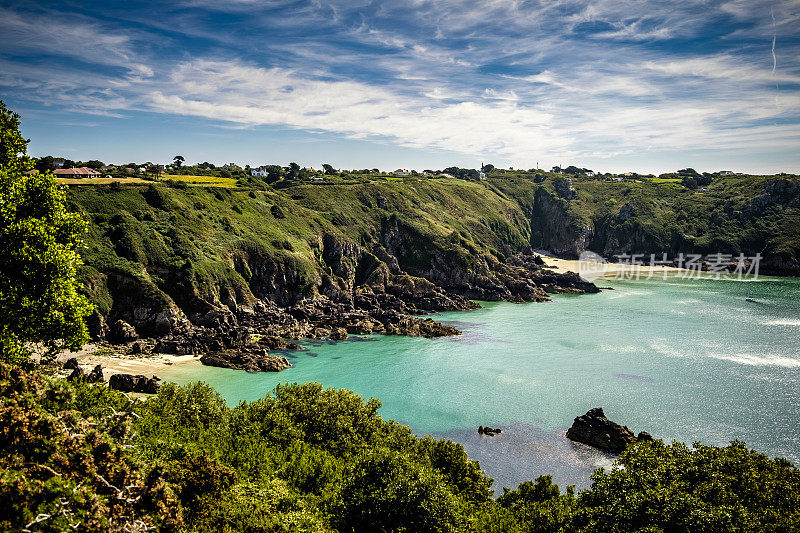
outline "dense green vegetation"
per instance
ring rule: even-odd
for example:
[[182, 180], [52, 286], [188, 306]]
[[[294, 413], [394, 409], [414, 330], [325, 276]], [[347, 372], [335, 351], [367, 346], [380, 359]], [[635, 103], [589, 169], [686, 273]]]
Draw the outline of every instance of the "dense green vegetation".
[[[570, 187], [562, 175], [494, 170], [486, 181], [427, 177], [339, 179], [318, 183], [297, 183], [278, 190], [268, 186], [230, 188], [179, 186], [175, 184], [74, 186], [69, 191], [70, 204], [90, 222], [81, 276], [92, 300], [104, 315], [115, 306], [128, 306], [132, 286], [142, 295], [157, 295], [153, 308], [176, 305], [189, 314], [208, 306], [249, 306], [258, 298], [289, 304], [333, 284], [343, 287], [349, 283], [325, 261], [324, 235], [361, 247], [375, 256], [371, 270], [391, 263], [390, 252], [402, 271], [440, 283], [473, 275], [490, 276], [491, 266], [528, 245], [574, 256], [587, 248], [607, 256], [628, 253], [677, 255], [681, 253], [762, 255], [761, 273], [800, 274], [800, 209], [798, 180], [771, 177], [739, 176], [716, 177], [704, 191], [686, 188], [678, 182], [655, 178], [614, 182], [606, 179], [572, 178]], [[274, 278], [286, 280], [278, 287]]]
[[414, 436], [406, 426], [380, 419], [377, 400], [365, 401], [348, 390], [324, 389], [316, 383], [280, 386], [262, 400], [229, 408], [215, 391], [204, 384], [165, 385], [153, 399], [136, 402], [103, 386], [49, 379], [3, 365], [0, 369], [0, 427], [8, 428], [0, 434], [0, 529], [41, 531], [98, 530], [144, 530], [143, 524], [162, 531], [376, 531], [695, 532], [791, 532], [800, 527], [800, 471], [786, 461], [770, 459], [737, 443], [725, 448], [642, 442], [627, 449], [618, 460], [618, 469], [596, 471], [592, 488], [577, 495], [570, 488], [563, 494], [547, 475], [491, 499], [490, 481], [457, 443]]
[[[562, 197], [554, 187], [560, 176], [506, 172], [489, 182], [499, 192], [516, 201], [531, 219], [534, 245], [574, 254], [580, 253], [581, 246], [607, 256], [622, 253], [667, 253], [676, 257], [680, 252], [707, 254], [719, 253], [754, 255], [759, 252], [764, 258], [762, 265], [772, 272], [798, 275], [800, 253], [800, 181], [793, 177], [767, 176], [716, 176], [702, 189], [686, 187], [680, 181], [667, 178], [644, 178], [615, 182], [604, 178], [572, 177], [573, 197]], [[538, 176], [546, 178], [536, 184]]]
[[20, 362], [28, 358], [32, 346], [39, 347], [45, 356], [64, 348], [78, 349], [88, 338], [84, 318], [92, 309], [85, 296], [79, 294], [75, 274], [79, 261], [77, 249], [85, 229], [84, 219], [66, 208], [64, 194], [51, 176], [22, 174], [32, 165], [25, 154], [28, 141], [19, 134], [19, 115], [11, 113], [0, 100], [0, 360]]

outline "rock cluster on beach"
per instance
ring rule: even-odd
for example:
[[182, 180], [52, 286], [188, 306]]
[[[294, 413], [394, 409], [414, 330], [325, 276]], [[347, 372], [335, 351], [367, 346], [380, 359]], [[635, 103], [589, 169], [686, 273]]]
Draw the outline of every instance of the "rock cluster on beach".
[[646, 432], [641, 432], [637, 436], [628, 428], [609, 420], [605, 415], [601, 407], [591, 408], [585, 415], [577, 416], [565, 436], [574, 441], [583, 443], [611, 453], [619, 453], [624, 450], [627, 445], [640, 440], [649, 440], [653, 438]]
[[159, 378], [155, 376], [148, 378], [143, 375], [134, 375], [121, 373], [112, 375], [109, 379], [109, 388], [124, 392], [132, 392], [152, 394], [157, 393], [160, 387]]

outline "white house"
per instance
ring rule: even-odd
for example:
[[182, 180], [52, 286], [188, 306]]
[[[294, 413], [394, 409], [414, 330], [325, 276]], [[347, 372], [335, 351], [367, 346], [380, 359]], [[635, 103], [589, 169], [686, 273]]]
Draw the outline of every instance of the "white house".
[[411, 174], [409, 170], [405, 169], [397, 169], [392, 173], [398, 176], [407, 176]]
[[622, 182], [626, 180], [622, 177], [615, 177], [611, 179], [613, 180], [611, 181], [616, 182]]
[[486, 178], [486, 174], [483, 172], [479, 172], [479, 177], [481, 180], [485, 180]]
[[736, 174], [732, 171], [728, 170], [722, 170], [724, 171], [719, 171], [718, 174], [721, 175], [728, 176]]
[[267, 169], [263, 166], [256, 168], [251, 168], [250, 172], [252, 177], [253, 176], [262, 177], [267, 177], [268, 173]]

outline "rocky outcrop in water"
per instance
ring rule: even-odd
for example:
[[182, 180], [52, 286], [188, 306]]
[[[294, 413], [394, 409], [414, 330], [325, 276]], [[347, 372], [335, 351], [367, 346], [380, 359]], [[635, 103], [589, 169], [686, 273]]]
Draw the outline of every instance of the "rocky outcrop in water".
[[231, 369], [244, 370], [248, 372], [277, 372], [293, 366], [285, 357], [268, 354], [265, 350], [258, 351], [244, 350], [234, 350], [230, 351], [220, 352], [205, 355], [200, 359], [201, 363], [205, 365]]
[[[583, 443], [611, 453], [619, 453], [624, 450], [627, 445], [638, 440], [632, 431], [626, 427], [613, 422], [606, 418], [601, 407], [591, 409], [584, 415], [576, 417], [573, 424], [566, 433], [566, 437], [574, 441]], [[643, 431], [640, 436], [645, 435], [652, 438]]]

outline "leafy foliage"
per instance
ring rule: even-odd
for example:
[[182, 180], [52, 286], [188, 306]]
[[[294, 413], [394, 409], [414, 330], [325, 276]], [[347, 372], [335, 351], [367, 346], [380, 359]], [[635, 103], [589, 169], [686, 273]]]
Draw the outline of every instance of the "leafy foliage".
[[80, 261], [77, 251], [86, 225], [79, 215], [68, 211], [64, 192], [49, 175], [19, 173], [29, 165], [24, 155], [27, 142], [18, 134], [19, 116], [9, 112], [0, 100], [2, 151], [0, 155], [0, 183], [0, 359], [19, 362], [27, 357], [26, 344], [34, 343], [41, 344], [49, 354], [63, 347], [78, 349], [88, 337], [84, 320], [92, 308], [85, 297], [79, 294], [75, 274]]
[[8, 173], [16, 173], [25, 171], [32, 168], [32, 162], [26, 154], [28, 141], [21, 134], [19, 130], [20, 122], [20, 116], [7, 108], [4, 102], [0, 99], [0, 171], [4, 171]]
[[0, 433], [0, 497], [11, 505], [0, 506], [0, 529], [28, 529], [43, 531], [65, 531], [71, 528], [134, 530], [147, 526], [163, 531], [276, 531], [575, 532], [791, 532], [800, 528], [800, 471], [783, 459], [770, 459], [736, 442], [725, 448], [644, 441], [627, 448], [611, 471], [597, 470], [592, 487], [576, 497], [571, 486], [564, 493], [545, 475], [491, 500], [490, 481], [457, 443], [413, 436], [407, 427], [378, 417], [378, 400], [365, 401], [349, 390], [325, 389], [316, 383], [282, 385], [261, 400], [229, 408], [215, 390], [199, 382], [181, 387], [168, 383], [149, 401], [135, 402], [101, 384], [54, 381], [0, 363], [0, 427], [9, 428]]
[[617, 461], [618, 467], [607, 472], [601, 469], [594, 474], [592, 489], [581, 494], [575, 524], [577, 529], [587, 532], [631, 532], [635, 531], [664, 532], [787, 532], [800, 530], [800, 471], [784, 459], [772, 459], [749, 449], [740, 441], [723, 448], [695, 444], [693, 448], [680, 443], [666, 445], [660, 441], [638, 443], [624, 452]]

